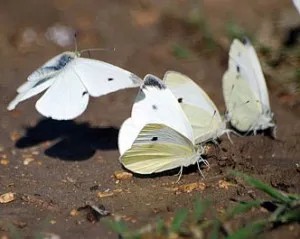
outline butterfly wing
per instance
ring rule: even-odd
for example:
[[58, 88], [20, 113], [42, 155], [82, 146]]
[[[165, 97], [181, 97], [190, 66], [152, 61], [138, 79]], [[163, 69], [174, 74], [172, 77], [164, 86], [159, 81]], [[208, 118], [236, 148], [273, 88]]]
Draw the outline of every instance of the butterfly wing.
[[30, 87], [28, 87], [28, 89], [21, 92], [10, 102], [7, 108], [9, 110], [13, 110], [19, 103], [36, 95], [40, 93], [45, 90], [53, 84], [54, 78], [50, 78], [52, 79], [46, 79], [45, 81], [31, 82], [27, 82], [25, 83], [30, 83]]
[[141, 174], [149, 174], [168, 170], [183, 166], [187, 166], [196, 163], [199, 157], [192, 142], [190, 140], [171, 128], [161, 124], [146, 124], [138, 135], [130, 149], [120, 156], [120, 161], [125, 167], [133, 172]]
[[[34, 82], [47, 78], [53, 77], [58, 71], [62, 69], [70, 62], [76, 58], [76, 53], [74, 52], [64, 52], [54, 57], [49, 60], [39, 68], [30, 74], [27, 79], [29, 81], [34, 81]], [[19, 92], [23, 91], [25, 87], [21, 87], [23, 86], [19, 87], [17, 91]]]
[[293, 0], [293, 2], [295, 6], [299, 13], [300, 13], [300, 0]]
[[237, 39], [234, 40], [230, 48], [229, 56], [230, 56], [229, 64], [229, 68], [236, 68], [240, 73], [242, 77], [248, 84], [251, 88], [256, 97], [261, 101], [262, 107], [270, 109], [269, 99], [268, 92], [264, 76], [255, 50], [249, 40], [245, 38], [243, 43]]
[[127, 118], [123, 123], [120, 128], [118, 138], [118, 146], [120, 155], [123, 155], [125, 151], [126, 151], [131, 148], [132, 145], [134, 141], [137, 137], [141, 129], [142, 128], [139, 128], [135, 125], [134, 124], [131, 118]]
[[192, 128], [188, 120], [176, 99], [172, 93], [160, 79], [152, 75], [146, 75], [139, 92], [135, 100], [132, 110], [131, 117], [135, 125], [142, 127], [148, 123], [157, 123], [166, 125], [172, 128], [180, 133], [186, 137], [191, 141], [194, 142], [194, 138]]
[[89, 98], [89, 95], [85, 87], [82, 83], [80, 77], [76, 73], [71, 67], [67, 67], [54, 77], [54, 83], [36, 103], [36, 109], [43, 115], [58, 120], [67, 120], [72, 119], [78, 116], [83, 113], [87, 106]]
[[223, 77], [223, 93], [227, 110], [227, 116], [233, 126], [240, 131], [245, 132], [251, 130], [256, 121], [262, 113], [260, 104], [256, 96], [251, 89], [248, 83], [238, 72], [233, 69], [228, 69], [225, 73]]
[[220, 136], [219, 133], [225, 130], [225, 124], [222, 119], [216, 106], [205, 92], [204, 90], [200, 88], [197, 84], [188, 77], [180, 73], [173, 71], [168, 71], [164, 77], [164, 81], [169, 89], [170, 89], [177, 99], [190, 122], [192, 126], [196, 143], [200, 143]]
[[128, 88], [139, 87], [142, 80], [138, 77], [132, 73], [116, 66], [100, 61], [91, 59], [81, 58], [76, 58], [72, 63], [73, 69], [80, 78], [90, 95], [94, 97], [97, 97], [123, 89]]

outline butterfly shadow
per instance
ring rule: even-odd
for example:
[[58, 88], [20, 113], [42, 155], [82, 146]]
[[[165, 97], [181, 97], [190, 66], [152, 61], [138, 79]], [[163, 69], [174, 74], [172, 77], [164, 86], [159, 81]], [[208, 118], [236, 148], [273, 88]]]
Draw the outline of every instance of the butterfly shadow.
[[20, 149], [32, 147], [50, 141], [55, 141], [55, 143], [45, 150], [45, 154], [50, 157], [58, 158], [62, 160], [71, 161], [79, 161], [86, 160], [93, 156], [97, 150], [114, 150], [118, 148], [117, 141], [119, 129], [112, 127], [104, 127], [100, 128], [96, 127], [91, 127], [89, 123], [77, 123], [72, 120], [60, 121], [49, 119], [42, 119], [33, 127], [26, 127], [26, 134], [16, 142], [15, 146]]

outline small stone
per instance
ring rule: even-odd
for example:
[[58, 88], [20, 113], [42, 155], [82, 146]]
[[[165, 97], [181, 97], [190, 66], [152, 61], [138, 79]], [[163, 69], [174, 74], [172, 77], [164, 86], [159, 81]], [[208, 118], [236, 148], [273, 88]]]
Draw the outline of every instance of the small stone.
[[72, 216], [76, 216], [80, 214], [78, 210], [74, 209], [70, 212], [71, 217]]
[[229, 186], [235, 186], [235, 185], [231, 183], [224, 180], [219, 180], [218, 183], [219, 188], [222, 188], [228, 190], [229, 188]]
[[33, 161], [34, 161], [34, 158], [25, 158], [25, 160], [23, 162], [24, 165], [27, 165]]
[[20, 134], [16, 131], [12, 132], [10, 135], [10, 139], [14, 142], [15, 142], [20, 138]]
[[118, 180], [128, 180], [132, 178], [133, 176], [133, 174], [125, 171], [117, 171], [115, 172], [114, 173], [114, 177]]
[[98, 192], [97, 195], [99, 198], [110, 197], [114, 195], [114, 192]]
[[4, 165], [8, 165], [9, 164], [9, 160], [5, 159], [1, 159], [0, 162], [0, 164]]
[[0, 195], [0, 203], [8, 203], [15, 200], [15, 194], [11, 192], [10, 192]]
[[193, 191], [203, 191], [205, 189], [206, 185], [204, 183], [200, 183], [194, 182], [196, 183], [193, 183], [182, 185], [178, 187], [178, 191], [182, 192], [189, 193]]

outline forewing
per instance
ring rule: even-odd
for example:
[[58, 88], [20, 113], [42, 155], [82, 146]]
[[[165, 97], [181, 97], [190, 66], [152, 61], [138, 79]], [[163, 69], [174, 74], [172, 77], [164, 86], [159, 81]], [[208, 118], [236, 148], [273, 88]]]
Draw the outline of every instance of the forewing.
[[194, 136], [197, 142], [203, 142], [215, 137], [218, 137], [217, 132], [222, 130], [218, 129], [225, 126], [216, 106], [205, 92], [204, 90], [188, 77], [180, 73], [173, 71], [168, 71], [164, 77], [164, 81], [169, 89], [170, 89], [177, 99], [190, 122], [192, 126], [194, 132]]
[[88, 103], [89, 97], [88, 93], [81, 81], [79, 76], [72, 69], [68, 67], [62, 71], [55, 77], [55, 81], [53, 84], [37, 102], [36, 105], [37, 110], [44, 116], [59, 120], [66, 120], [73, 119], [83, 113], [86, 108]]
[[194, 142], [194, 138], [192, 128], [188, 120], [173, 94], [160, 79], [152, 75], [147, 75], [144, 80], [139, 92], [134, 103], [131, 116], [133, 121], [135, 125], [142, 127], [148, 123], [155, 123], [167, 125], [186, 137], [191, 141]]
[[258, 99], [254, 94], [247, 82], [242, 77], [242, 76], [235, 71], [229, 69], [225, 73], [223, 77], [223, 93], [227, 110], [227, 115], [231, 123], [234, 127], [240, 131], [244, 132], [249, 131], [256, 122], [262, 112], [261, 109], [261, 105]]
[[[67, 56], [74, 55], [74, 53], [70, 52], [64, 52], [54, 57], [49, 60], [44, 64], [36, 70], [29, 75], [27, 79], [28, 81], [32, 81], [34, 82], [47, 78], [53, 77], [57, 72], [59, 68], [59, 63], [62, 58], [62, 57]], [[27, 89], [26, 84], [22, 84], [17, 90], [19, 93]]]
[[142, 128], [139, 128], [133, 124], [133, 122], [131, 118], [127, 118], [123, 123], [120, 128], [118, 138], [118, 146], [120, 155], [123, 155], [125, 151], [126, 151], [131, 148], [132, 145], [134, 141], [137, 137], [139, 133]]
[[183, 166], [187, 166], [195, 163], [198, 159], [195, 149], [191, 141], [171, 128], [161, 124], [147, 124], [141, 131], [130, 149], [125, 152], [120, 158], [121, 162], [125, 167], [133, 172], [141, 174], [149, 174], [168, 170]]
[[90, 95], [94, 97], [97, 97], [123, 89], [128, 88], [139, 87], [142, 80], [138, 77], [132, 73], [121, 68], [101, 61], [91, 59], [81, 58], [77, 58], [72, 62], [72, 66], [74, 70], [80, 78]]
[[245, 38], [243, 43], [236, 39], [232, 43], [229, 54], [230, 58], [229, 63], [229, 68], [234, 68], [239, 71], [243, 78], [248, 84], [253, 92], [262, 103], [263, 106], [269, 109], [270, 108], [268, 92], [265, 80], [260, 64], [259, 60], [255, 51], [249, 40]]

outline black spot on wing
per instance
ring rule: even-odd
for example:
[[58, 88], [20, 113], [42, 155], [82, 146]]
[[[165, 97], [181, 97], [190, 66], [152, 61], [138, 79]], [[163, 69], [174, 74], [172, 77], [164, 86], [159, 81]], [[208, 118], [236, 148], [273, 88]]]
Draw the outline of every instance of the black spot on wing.
[[240, 68], [238, 64], [236, 67], [238, 73], [240, 73]]
[[157, 110], [157, 106], [156, 105], [152, 105], [152, 109], [155, 110]]
[[157, 141], [158, 139], [158, 137], [152, 137], [151, 141]]
[[108, 81], [113, 81], [113, 78], [108, 78]]
[[183, 102], [183, 98], [178, 98], [178, 102], [181, 103]]
[[143, 83], [142, 88], [152, 87], [156, 88], [160, 90], [166, 89], [166, 87], [162, 81], [158, 78], [154, 76], [150, 75], [148, 75], [145, 79]]

